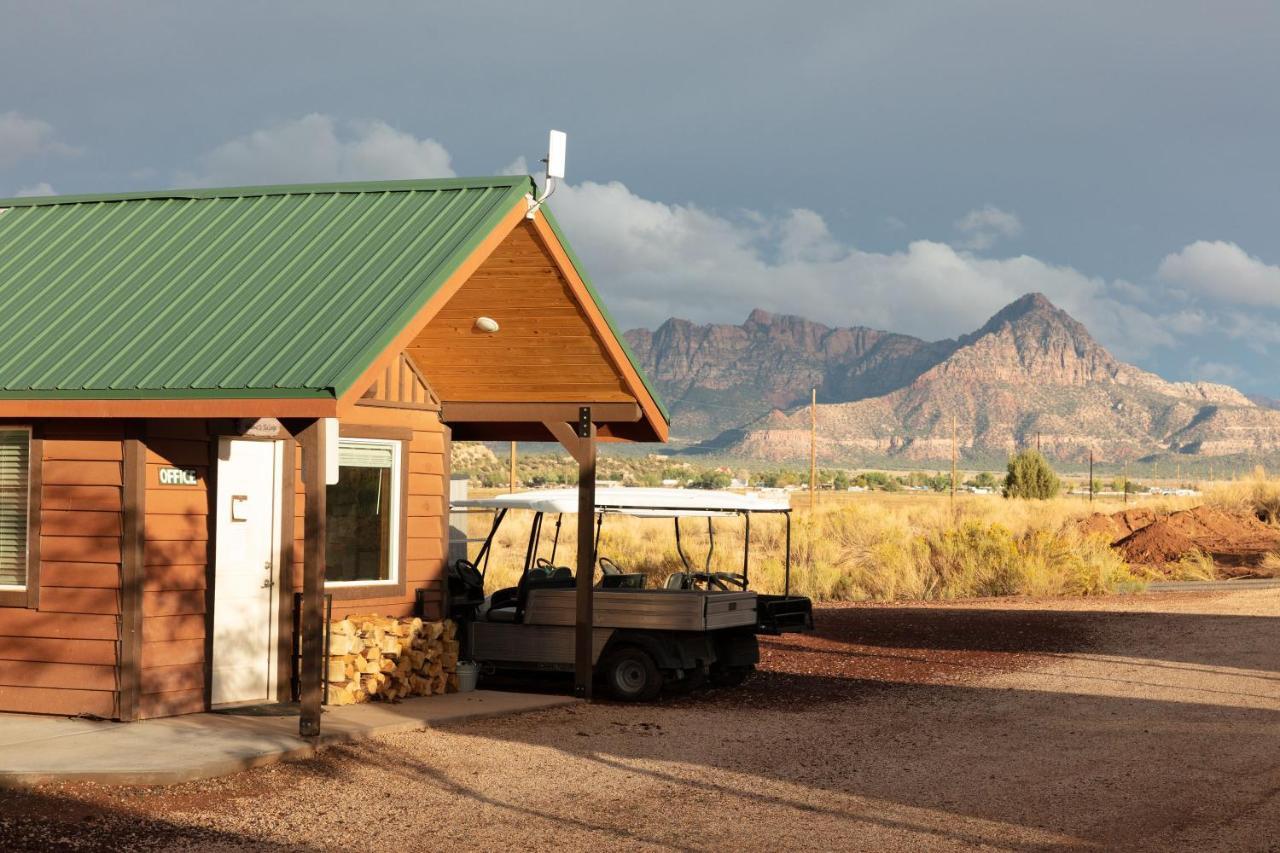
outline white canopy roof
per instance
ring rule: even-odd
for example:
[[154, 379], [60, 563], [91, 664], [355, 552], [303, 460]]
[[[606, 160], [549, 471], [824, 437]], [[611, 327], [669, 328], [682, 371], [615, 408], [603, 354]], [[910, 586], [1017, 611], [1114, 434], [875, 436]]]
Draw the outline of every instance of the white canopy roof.
[[[722, 491], [690, 489], [614, 487], [596, 489], [596, 511], [647, 517], [708, 517], [758, 511], [773, 512], [789, 510], [789, 502], [762, 498], [754, 493], [740, 494]], [[453, 506], [492, 509], [522, 509], [548, 513], [576, 513], [578, 509], [578, 492], [575, 488], [500, 494], [492, 497], [454, 501]]]

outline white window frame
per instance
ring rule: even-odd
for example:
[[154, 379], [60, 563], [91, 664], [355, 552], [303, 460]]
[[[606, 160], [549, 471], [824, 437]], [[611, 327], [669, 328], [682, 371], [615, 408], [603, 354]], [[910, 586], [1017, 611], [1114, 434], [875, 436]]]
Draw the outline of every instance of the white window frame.
[[343, 436], [338, 439], [339, 448], [343, 444], [360, 444], [390, 448], [392, 452], [390, 487], [392, 493], [388, 556], [388, 579], [376, 580], [325, 581], [325, 588], [341, 589], [346, 588], [387, 587], [393, 588], [399, 586], [401, 526], [405, 521], [402, 517], [404, 505], [402, 497], [403, 442], [395, 439], [372, 438], [348, 436]]
[[26, 481], [27, 486], [26, 507], [26, 534], [24, 540], [24, 550], [22, 563], [24, 583], [20, 585], [10, 584], [0, 584], [0, 592], [19, 593], [30, 591], [32, 571], [32, 537], [39, 534], [32, 526], [32, 488], [35, 466], [38, 462], [33, 458], [35, 451], [34, 431], [31, 426], [16, 424], [0, 424], [0, 431], [11, 432], [23, 432], [27, 433], [28, 453], [28, 467]]

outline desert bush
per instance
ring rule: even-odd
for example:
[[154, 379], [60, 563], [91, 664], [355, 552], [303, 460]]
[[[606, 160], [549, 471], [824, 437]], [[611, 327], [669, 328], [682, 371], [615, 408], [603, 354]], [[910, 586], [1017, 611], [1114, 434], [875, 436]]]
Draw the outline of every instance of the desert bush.
[[1020, 452], [1009, 461], [1003, 492], [1006, 498], [1046, 499], [1057, 496], [1061, 490], [1061, 482], [1046, 459], [1037, 451], [1028, 449]]
[[1260, 466], [1250, 478], [1222, 484], [1211, 490], [1207, 497], [1209, 503], [1231, 512], [1242, 512], [1251, 514], [1268, 524], [1280, 526], [1280, 482], [1268, 479]]
[[1166, 575], [1168, 579], [1178, 581], [1212, 581], [1218, 578], [1217, 568], [1211, 556], [1199, 550], [1195, 550], [1182, 556], [1177, 562], [1166, 565]]

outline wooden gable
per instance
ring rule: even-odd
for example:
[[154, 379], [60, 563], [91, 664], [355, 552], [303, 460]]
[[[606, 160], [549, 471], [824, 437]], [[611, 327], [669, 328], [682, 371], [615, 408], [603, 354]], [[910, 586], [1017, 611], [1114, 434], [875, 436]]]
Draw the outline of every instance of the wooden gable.
[[361, 406], [417, 409], [439, 412], [441, 401], [416, 365], [409, 357], [402, 353], [396, 361], [385, 369], [383, 373], [356, 403]]
[[[411, 341], [405, 351], [427, 377], [442, 401], [544, 402], [559, 401], [635, 402], [618, 366], [617, 356], [591, 323], [573, 289], [531, 222], [518, 225]], [[476, 329], [476, 318], [483, 316], [497, 320], [499, 331], [489, 334]]]

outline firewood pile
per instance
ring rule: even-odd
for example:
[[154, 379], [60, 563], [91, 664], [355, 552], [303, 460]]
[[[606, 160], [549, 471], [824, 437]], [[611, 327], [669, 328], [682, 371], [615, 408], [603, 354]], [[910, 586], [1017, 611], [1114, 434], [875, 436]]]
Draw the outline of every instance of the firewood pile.
[[429, 622], [418, 618], [402, 619], [369, 615], [349, 617], [329, 624], [328, 701], [329, 705], [346, 705], [376, 700], [395, 701], [412, 696], [427, 696], [458, 691], [457, 667], [459, 647], [456, 637], [456, 624], [451, 620]]

